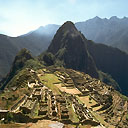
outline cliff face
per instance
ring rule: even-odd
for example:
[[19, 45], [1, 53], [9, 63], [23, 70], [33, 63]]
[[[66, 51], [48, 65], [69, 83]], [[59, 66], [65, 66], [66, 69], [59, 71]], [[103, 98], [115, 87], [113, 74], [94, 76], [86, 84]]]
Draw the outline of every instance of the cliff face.
[[71, 69], [82, 71], [89, 74], [93, 77], [98, 77], [97, 69], [93, 60], [91, 56], [88, 51], [87, 46], [87, 39], [77, 30], [75, 26], [72, 22], [68, 21], [69, 22], [64, 23], [59, 29], [55, 35], [50, 46], [48, 48], [47, 52], [51, 52], [54, 56], [55, 54], [55, 58], [61, 60], [66, 68], [73, 68]]

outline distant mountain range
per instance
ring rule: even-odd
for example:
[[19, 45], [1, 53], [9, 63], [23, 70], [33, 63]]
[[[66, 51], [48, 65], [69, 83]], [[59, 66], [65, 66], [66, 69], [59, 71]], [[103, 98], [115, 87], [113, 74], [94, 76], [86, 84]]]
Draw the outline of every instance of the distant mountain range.
[[[128, 19], [127, 17], [121, 18], [119, 18], [115, 16], [111, 17], [110, 19], [104, 18], [103, 19], [97, 16], [93, 18], [86, 21], [80, 22], [75, 23], [76, 28], [83, 33], [85, 37], [89, 40], [93, 40], [96, 43], [100, 43], [108, 45], [114, 47], [119, 48], [119, 49], [128, 53]], [[48, 36], [53, 37], [56, 32], [60, 26], [60, 25], [53, 24], [49, 24], [44, 27], [40, 27], [40, 28], [32, 32], [34, 33], [45, 36], [46, 35], [50, 35]], [[31, 34], [31, 32], [27, 34], [27, 35]], [[52, 39], [53, 38], [49, 39], [52, 40]]]
[[78, 30], [79, 30], [84, 34], [87, 39], [92, 40], [97, 43], [101, 43], [115, 47], [116, 47], [128, 53], [128, 18], [124, 17], [125, 18], [120, 19], [115, 16], [114, 16], [109, 19], [106, 18], [102, 19], [98, 17], [96, 17], [92, 19], [88, 20], [84, 22], [79, 22], [75, 24]]

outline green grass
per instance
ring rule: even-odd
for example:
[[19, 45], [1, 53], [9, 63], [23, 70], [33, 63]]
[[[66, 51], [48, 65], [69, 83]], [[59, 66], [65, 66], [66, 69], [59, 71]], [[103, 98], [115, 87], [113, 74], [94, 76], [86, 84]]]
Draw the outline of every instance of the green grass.
[[126, 119], [127, 121], [128, 119], [128, 114], [127, 112]]
[[89, 94], [88, 96], [79, 96], [81, 97], [77, 96], [77, 98], [79, 102], [80, 103], [84, 103], [88, 108], [92, 106], [93, 105], [97, 104], [98, 103], [91, 98], [90, 98]]
[[31, 73], [27, 70], [25, 69], [24, 69], [19, 72], [18, 73], [18, 74], [13, 77], [9, 82], [7, 85], [7, 87], [27, 87], [27, 83], [28, 81], [33, 79], [34, 81], [36, 79], [36, 75], [29, 74]]
[[120, 94], [121, 98], [127, 101], [128, 101], [128, 97], [124, 95]]
[[[12, 90], [9, 91], [9, 90], [5, 92], [3, 92], [0, 96], [0, 107], [4, 109], [9, 109], [16, 103], [25, 95], [23, 94], [31, 94], [31, 90], [29, 90], [26, 88], [20, 88], [14, 91]], [[5, 99], [2, 99], [2, 97], [5, 97]]]
[[35, 70], [36, 70], [40, 69], [44, 67], [44, 65], [40, 64], [40, 62], [36, 59], [31, 59], [27, 61], [26, 62], [24, 68], [29, 68]]
[[[91, 112], [91, 113], [94, 117], [94, 119], [100, 122], [101, 122], [101, 124], [107, 125], [107, 123], [105, 122], [103, 117], [96, 113], [92, 111]], [[88, 97], [88, 101], [86, 101], [86, 102], [81, 100], [79, 96], [77, 96], [77, 98], [79, 102], [80, 103], [84, 103], [84, 104], [88, 102], [88, 104], [92, 105], [90, 104], [96, 104], [96, 103], [92, 98], [91, 99], [89, 95]], [[86, 95], [86, 97], [87, 97], [87, 96]], [[87, 104], [87, 106], [88, 106], [88, 105]], [[84, 125], [84, 127], [85, 127], [85, 126]]]
[[103, 117], [96, 113], [92, 111], [91, 114], [92, 112], [92, 114], [95, 118], [95, 120], [99, 121], [101, 124], [106, 125], [108, 124], [105, 122]]
[[57, 94], [61, 94], [61, 93], [59, 89], [60, 88], [58, 88], [53, 84], [56, 83], [61, 82], [57, 79], [59, 78], [53, 74], [45, 74], [45, 75], [40, 77], [41, 80], [43, 84], [49, 88], [53, 91], [53, 93]]
[[31, 113], [30, 117], [38, 117], [39, 104], [40, 103], [36, 103], [36, 105], [34, 111]]
[[72, 121], [73, 122], [77, 122], [75, 123], [79, 122], [78, 116], [76, 115], [72, 107], [72, 104], [70, 104], [68, 108], [69, 110], [69, 116]]
[[79, 128], [91, 128], [91, 125], [79, 125]]
[[77, 100], [78, 100], [79, 104], [83, 104], [84, 103], [80, 100], [79, 96], [76, 96]]

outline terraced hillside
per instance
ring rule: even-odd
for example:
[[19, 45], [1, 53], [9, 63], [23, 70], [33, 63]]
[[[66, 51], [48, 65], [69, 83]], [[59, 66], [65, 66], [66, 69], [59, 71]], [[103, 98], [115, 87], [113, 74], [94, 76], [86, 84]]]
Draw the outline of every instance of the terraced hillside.
[[[127, 108], [128, 108], [127, 98], [126, 98], [116, 91], [111, 87], [105, 84], [99, 80], [91, 77], [87, 74], [70, 69], [50, 67], [47, 67], [35, 70], [28, 68], [24, 69], [26, 74], [30, 74], [31, 77], [24, 81], [21, 81], [24, 83], [23, 86], [18, 86], [16, 89], [13, 85], [9, 89], [5, 88], [4, 92], [0, 93], [0, 115], [1, 123], [8, 123], [6, 124], [1, 124], [0, 127], [33, 127], [35, 125], [39, 127], [44, 124], [44, 126], [49, 127], [53, 127], [50, 125], [58, 125], [62, 128], [64, 127], [69, 128], [75, 127], [86, 128], [127, 128], [128, 124], [127, 117], [128, 112]], [[61, 124], [57, 124], [58, 121]], [[47, 126], [45, 125], [47, 121]]]

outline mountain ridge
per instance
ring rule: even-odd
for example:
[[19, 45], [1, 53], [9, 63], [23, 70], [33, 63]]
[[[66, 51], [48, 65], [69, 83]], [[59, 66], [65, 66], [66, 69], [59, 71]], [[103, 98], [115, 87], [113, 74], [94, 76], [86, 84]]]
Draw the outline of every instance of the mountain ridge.
[[128, 32], [127, 33], [128, 23], [128, 18], [124, 17], [125, 18], [119, 18], [115, 16], [112, 17], [108, 19], [106, 18], [101, 18], [97, 17], [90, 19], [86, 21], [80, 22], [78, 22], [75, 24], [78, 30], [79, 30], [85, 35], [87, 39], [92, 40], [97, 43], [101, 43], [115, 47], [116, 47], [126, 52], [128, 52], [128, 48], [127, 41], [128, 40], [127, 36]]

